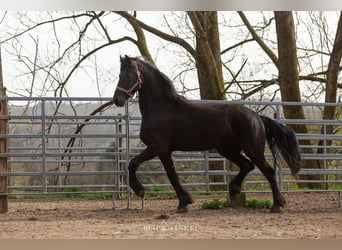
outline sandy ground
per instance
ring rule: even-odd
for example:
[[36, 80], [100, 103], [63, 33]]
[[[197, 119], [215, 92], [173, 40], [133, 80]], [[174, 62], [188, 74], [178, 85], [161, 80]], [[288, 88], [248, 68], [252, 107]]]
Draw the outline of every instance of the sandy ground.
[[[9, 200], [9, 213], [0, 215], [0, 239], [148, 239], [152, 238], [173, 239], [298, 239], [342, 239], [342, 208], [338, 207], [338, 193], [307, 193], [303, 194], [284, 194], [288, 202], [285, 210], [279, 214], [272, 214], [266, 209], [238, 208], [227, 208], [216, 210], [210, 210], [199, 208], [204, 201], [212, 200], [213, 197], [195, 198], [195, 204], [191, 205], [188, 213], [180, 214], [173, 213], [178, 203], [177, 199], [157, 198], [148, 198], [145, 202], [144, 210], [141, 210], [141, 201], [134, 199], [131, 205], [131, 209], [126, 209], [126, 200], [115, 200], [115, 209], [113, 209], [113, 200], [56, 199], [46, 200]], [[255, 194], [248, 194], [246, 198], [271, 198], [267, 195], [262, 197]]]

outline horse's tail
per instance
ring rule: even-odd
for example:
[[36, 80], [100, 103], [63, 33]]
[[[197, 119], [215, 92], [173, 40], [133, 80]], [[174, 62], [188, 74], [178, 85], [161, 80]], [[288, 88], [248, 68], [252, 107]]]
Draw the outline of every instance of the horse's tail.
[[293, 176], [297, 176], [297, 174], [301, 167], [301, 157], [297, 139], [295, 134], [292, 130], [277, 122], [265, 116], [261, 116], [265, 127], [267, 141], [269, 145], [271, 151], [276, 163], [280, 160], [280, 155], [285, 160], [291, 170]]

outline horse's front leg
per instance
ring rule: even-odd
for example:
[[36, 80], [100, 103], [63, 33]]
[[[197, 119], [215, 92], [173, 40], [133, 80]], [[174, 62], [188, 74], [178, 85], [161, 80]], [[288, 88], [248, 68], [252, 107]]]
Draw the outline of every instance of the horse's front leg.
[[174, 188], [176, 193], [179, 200], [179, 205], [177, 209], [177, 213], [187, 212], [187, 205], [193, 203], [193, 200], [190, 195], [186, 190], [184, 190], [179, 181], [178, 176], [175, 170], [173, 161], [170, 153], [166, 153], [168, 154], [159, 155], [159, 157], [166, 171], [168, 177], [171, 183]]
[[155, 151], [152, 147], [147, 147], [146, 149], [137, 156], [131, 160], [128, 167], [129, 171], [129, 180], [130, 186], [138, 197], [143, 198], [145, 193], [144, 187], [143, 186], [139, 181], [136, 176], [136, 171], [138, 167], [140, 164], [153, 158], [156, 156]]

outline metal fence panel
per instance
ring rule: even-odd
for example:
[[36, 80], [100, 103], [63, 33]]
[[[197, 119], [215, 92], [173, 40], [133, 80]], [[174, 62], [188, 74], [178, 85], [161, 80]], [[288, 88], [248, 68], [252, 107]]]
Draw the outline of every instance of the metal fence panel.
[[[113, 193], [117, 197], [131, 197], [128, 182], [127, 167], [130, 159], [139, 153], [144, 147], [139, 138], [139, 133], [141, 118], [138, 107], [137, 100], [130, 100], [123, 109], [109, 105], [105, 110], [94, 112], [98, 107], [107, 102], [112, 98], [64, 98], [42, 97], [6, 97], [10, 105], [9, 134], [0, 136], [9, 140], [9, 152], [0, 153], [0, 157], [7, 157], [11, 172], [1, 175], [10, 177], [8, 192], [13, 195], [26, 194], [91, 193]], [[342, 104], [271, 102], [227, 102], [234, 104], [243, 104], [258, 112], [274, 118], [282, 124], [304, 124], [310, 127], [310, 134], [297, 134], [299, 141], [308, 140], [314, 143], [307, 145], [301, 145], [301, 149], [310, 148], [313, 152], [302, 154], [303, 160], [318, 160], [322, 162], [322, 169], [303, 169], [299, 174], [314, 175], [318, 174], [323, 177], [319, 180], [306, 180], [301, 182], [318, 182], [327, 184], [327, 188], [342, 186], [342, 143], [342, 120], [320, 120], [320, 111], [326, 106], [335, 105], [340, 113]], [[173, 152], [177, 170], [185, 185], [194, 193], [209, 193], [212, 186], [217, 185], [227, 185], [231, 177], [237, 174], [236, 170], [232, 170], [228, 167], [230, 163], [219, 155], [211, 152]], [[138, 172], [139, 178], [143, 178], [150, 191], [168, 192], [169, 183], [158, 159], [155, 159], [141, 165]], [[244, 184], [244, 190], [249, 192], [267, 190], [267, 182], [258, 169], [249, 174]], [[308, 118], [304, 120], [285, 119], [282, 111], [284, 105], [302, 105], [307, 113]], [[290, 177], [290, 171], [286, 168], [276, 170], [279, 186], [282, 191], [290, 190], [292, 185], [297, 182]], [[222, 170], [209, 170], [209, 163], [214, 161], [222, 162]], [[210, 175], [224, 175], [224, 181], [219, 183], [210, 183]], [[332, 125], [337, 133], [331, 134], [326, 134], [326, 127]], [[272, 161], [272, 155], [267, 151], [265, 155], [268, 160]], [[221, 103], [221, 101], [200, 101], [207, 103]], [[319, 140], [323, 141], [323, 145], [316, 145]], [[322, 153], [316, 154], [318, 147]], [[54, 112], [58, 106], [58, 112]]]

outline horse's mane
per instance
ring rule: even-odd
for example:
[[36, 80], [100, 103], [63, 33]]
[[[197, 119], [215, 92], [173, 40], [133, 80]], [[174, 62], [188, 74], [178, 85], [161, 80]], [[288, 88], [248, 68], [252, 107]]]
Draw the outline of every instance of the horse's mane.
[[171, 101], [185, 101], [186, 99], [182, 96], [178, 94], [171, 80], [153, 64], [146, 60], [138, 58], [134, 58], [133, 60], [135, 60], [142, 66], [141, 70], [143, 75], [145, 74], [149, 74], [149, 77], [158, 81], [158, 86], [166, 98], [167, 98]]

